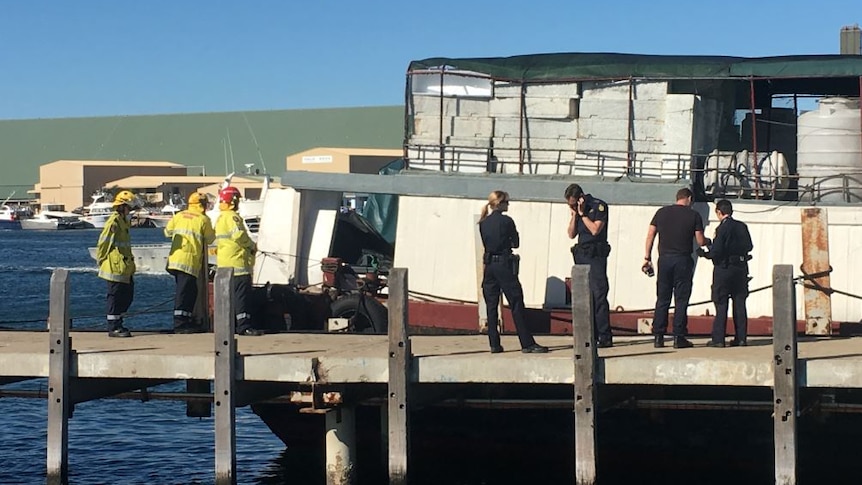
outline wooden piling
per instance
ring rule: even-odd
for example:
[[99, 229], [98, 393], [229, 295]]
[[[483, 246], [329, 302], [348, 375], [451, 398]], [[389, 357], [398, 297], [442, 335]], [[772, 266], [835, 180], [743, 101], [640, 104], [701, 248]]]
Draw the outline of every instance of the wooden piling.
[[574, 265], [572, 269], [571, 292], [572, 315], [574, 346], [574, 370], [575, 458], [576, 485], [592, 485], [596, 483], [597, 456], [595, 407], [597, 400], [595, 383], [596, 367], [598, 359], [593, 321], [592, 301], [589, 284], [590, 265]]
[[393, 268], [390, 273], [388, 282], [389, 286], [388, 310], [389, 318], [388, 336], [389, 340], [388, 379], [389, 483], [393, 485], [402, 485], [407, 483], [408, 473], [409, 428], [408, 387], [412, 354], [407, 328], [408, 320], [408, 272], [406, 268]]
[[775, 485], [796, 485], [797, 439], [798, 389], [796, 318], [796, 304], [793, 277], [793, 267], [789, 265], [774, 265], [773, 270], [773, 304], [774, 402]]
[[214, 283], [214, 312], [215, 358], [214, 398], [215, 410], [215, 484], [220, 485], [236, 485], [236, 446], [235, 405], [237, 344], [235, 334], [233, 272], [233, 268], [218, 268]]
[[48, 420], [47, 435], [47, 474], [46, 483], [50, 485], [67, 483], [68, 471], [68, 423], [71, 413], [70, 381], [71, 359], [71, 340], [69, 336], [70, 325], [69, 302], [69, 274], [67, 269], [58, 269], [53, 272], [50, 283], [50, 301], [48, 322], [49, 334]]

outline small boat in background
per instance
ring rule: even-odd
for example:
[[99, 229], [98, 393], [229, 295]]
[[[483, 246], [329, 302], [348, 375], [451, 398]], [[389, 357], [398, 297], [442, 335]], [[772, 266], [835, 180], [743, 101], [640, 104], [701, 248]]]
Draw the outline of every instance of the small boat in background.
[[88, 227], [78, 214], [61, 210], [62, 206], [58, 205], [47, 205], [46, 203], [41, 211], [31, 218], [21, 219], [20, 224], [22, 229], [27, 230], [51, 230], [82, 229]]
[[21, 229], [21, 224], [16, 211], [12, 207], [5, 205], [0, 205], [0, 230], [14, 230]]
[[101, 191], [96, 193], [92, 197], [93, 201], [90, 205], [86, 207], [84, 215], [80, 218], [84, 223], [86, 227], [102, 229], [113, 211], [112, 199], [110, 194]]
[[147, 219], [152, 226], [159, 228], [164, 228], [173, 216], [177, 213], [185, 209], [186, 205], [178, 194], [174, 194], [170, 199], [166, 205], [162, 208], [158, 214], [152, 214], [147, 216]]
[[19, 219], [17, 211], [13, 208], [7, 205], [6, 202], [15, 194], [14, 190], [0, 205], [0, 230], [12, 230], [21, 229], [21, 225]]

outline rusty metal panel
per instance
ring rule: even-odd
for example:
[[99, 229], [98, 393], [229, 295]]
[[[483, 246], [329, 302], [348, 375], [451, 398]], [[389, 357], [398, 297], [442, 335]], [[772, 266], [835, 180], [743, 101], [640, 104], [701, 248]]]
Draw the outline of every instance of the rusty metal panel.
[[831, 331], [832, 317], [831, 298], [828, 293], [812, 287], [831, 288], [830, 277], [828, 273], [830, 269], [828, 235], [828, 219], [826, 209], [816, 208], [809, 208], [801, 210], [802, 241], [803, 260], [801, 269], [804, 276], [819, 273], [826, 273], [811, 281], [806, 281], [804, 292], [804, 303], [807, 335], [829, 335]]

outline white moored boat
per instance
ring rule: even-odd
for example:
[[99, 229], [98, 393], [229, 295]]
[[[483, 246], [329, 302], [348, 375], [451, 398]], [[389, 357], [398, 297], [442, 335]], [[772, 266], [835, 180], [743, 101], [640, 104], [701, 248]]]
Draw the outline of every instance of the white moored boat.
[[45, 205], [41, 211], [33, 217], [20, 220], [22, 230], [53, 230], [76, 229], [86, 228], [88, 226], [81, 220], [79, 215], [74, 213], [60, 210], [61, 206]]
[[85, 215], [80, 218], [87, 227], [100, 229], [104, 227], [106, 222], [113, 212], [113, 205], [109, 194], [102, 192], [98, 192], [92, 196], [93, 201], [89, 206], [85, 208]]

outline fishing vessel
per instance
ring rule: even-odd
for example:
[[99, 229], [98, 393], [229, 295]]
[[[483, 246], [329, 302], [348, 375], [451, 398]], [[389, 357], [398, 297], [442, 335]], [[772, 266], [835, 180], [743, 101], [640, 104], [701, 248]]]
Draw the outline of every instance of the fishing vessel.
[[[371, 215], [382, 226], [394, 226], [392, 265], [410, 270], [410, 325], [442, 331], [476, 331], [483, 323], [481, 288], [481, 250], [475, 223], [490, 191], [507, 190], [513, 200], [509, 212], [521, 231], [520, 272], [531, 327], [539, 332], [571, 332], [568, 279], [572, 261], [566, 229], [570, 215], [562, 193], [573, 182], [610, 204], [609, 240], [613, 248], [608, 263], [612, 325], [618, 333], [650, 332], [656, 284], [640, 271], [644, 241], [651, 217], [660, 206], [672, 204], [678, 188], [692, 187], [709, 236], [717, 225], [710, 203], [719, 198], [733, 199], [736, 218], [747, 223], [754, 240], [748, 307], [751, 333], [771, 333], [771, 281], [773, 264], [792, 264], [799, 274], [821, 273], [816, 284], [841, 290], [844, 294], [799, 287], [797, 301], [800, 329], [824, 335], [861, 320], [862, 306], [853, 296], [862, 292], [852, 270], [862, 264], [862, 252], [853, 249], [862, 236], [862, 136], [859, 95], [862, 79], [862, 57], [829, 55], [758, 58], [573, 53], [474, 59], [435, 58], [412, 62], [409, 68], [405, 114], [404, 169], [395, 175], [378, 175], [289, 172], [281, 180], [289, 188], [270, 190], [265, 201], [254, 277], [257, 285], [293, 285], [311, 290], [326, 280], [324, 261], [332, 257], [351, 264], [370, 251], [350, 241], [338, 243], [337, 218], [344, 192], [387, 194], [398, 202], [385, 216]], [[692, 333], [708, 333], [712, 323], [710, 296], [712, 264], [702, 259], [696, 263], [689, 328]], [[377, 297], [385, 303], [385, 289]]]

